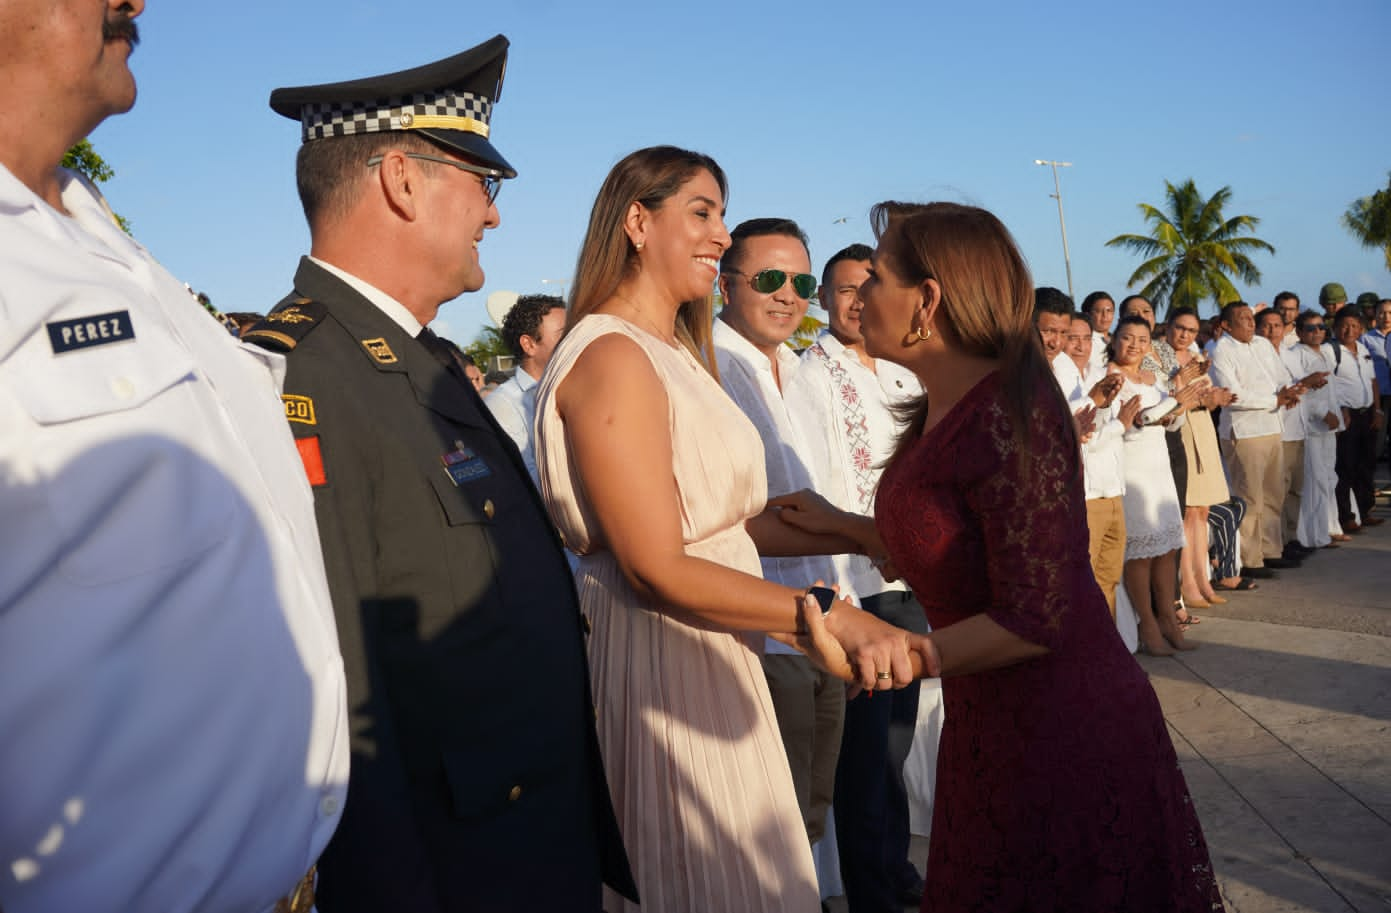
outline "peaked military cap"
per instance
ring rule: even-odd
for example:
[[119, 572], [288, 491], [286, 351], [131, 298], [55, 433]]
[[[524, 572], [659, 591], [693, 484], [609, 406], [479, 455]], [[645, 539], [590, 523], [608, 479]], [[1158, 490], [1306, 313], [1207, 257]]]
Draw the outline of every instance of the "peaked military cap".
[[498, 171], [500, 177], [513, 178], [517, 173], [490, 141], [490, 118], [505, 76], [508, 39], [500, 34], [468, 50], [436, 62], [394, 73], [329, 84], [274, 89], [269, 104], [276, 113], [302, 122], [302, 141], [306, 143], [325, 138], [388, 131], [413, 131]]

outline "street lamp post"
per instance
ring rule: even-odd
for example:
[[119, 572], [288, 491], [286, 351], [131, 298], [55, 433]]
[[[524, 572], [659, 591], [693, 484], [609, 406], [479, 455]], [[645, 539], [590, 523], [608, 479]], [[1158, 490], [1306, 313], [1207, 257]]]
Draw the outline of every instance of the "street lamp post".
[[560, 298], [565, 301], [565, 288], [569, 283], [570, 279], [543, 279], [539, 281], [544, 285], [558, 285], [560, 288]]
[[1067, 237], [1060, 186], [1057, 169], [1061, 167], [1071, 167], [1072, 163], [1059, 161], [1045, 160], [1035, 160], [1036, 165], [1046, 165], [1051, 167], [1055, 186], [1055, 193], [1051, 196], [1057, 201], [1069, 295], [1075, 301]]

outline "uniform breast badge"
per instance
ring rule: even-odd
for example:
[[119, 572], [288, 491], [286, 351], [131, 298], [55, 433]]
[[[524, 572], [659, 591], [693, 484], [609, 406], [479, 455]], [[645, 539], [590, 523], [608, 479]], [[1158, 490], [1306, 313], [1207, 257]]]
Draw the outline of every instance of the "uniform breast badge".
[[455, 441], [455, 449], [442, 454], [440, 458], [446, 473], [456, 487], [464, 482], [474, 481], [491, 475], [491, 470], [482, 459], [461, 441]]

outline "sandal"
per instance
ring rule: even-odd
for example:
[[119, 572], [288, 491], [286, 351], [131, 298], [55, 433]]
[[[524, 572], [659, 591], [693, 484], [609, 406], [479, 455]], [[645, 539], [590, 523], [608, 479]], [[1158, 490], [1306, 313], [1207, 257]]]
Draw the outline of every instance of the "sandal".
[[1258, 588], [1257, 584], [1252, 580], [1243, 576], [1238, 584], [1229, 586], [1221, 584], [1220, 582], [1212, 582], [1213, 589], [1219, 591], [1250, 591]]
[[1177, 618], [1181, 627], [1186, 628], [1192, 625], [1201, 624], [1202, 620], [1185, 609], [1177, 613]]

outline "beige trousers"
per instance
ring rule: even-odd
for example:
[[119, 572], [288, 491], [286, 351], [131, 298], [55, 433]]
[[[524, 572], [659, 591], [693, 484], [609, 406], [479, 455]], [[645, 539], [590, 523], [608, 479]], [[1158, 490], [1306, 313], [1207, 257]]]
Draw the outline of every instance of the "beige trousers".
[[1122, 578], [1126, 535], [1122, 496], [1085, 500], [1089, 535], [1089, 553], [1091, 565], [1098, 585], [1105, 597], [1113, 619], [1116, 613], [1116, 590]]
[[1283, 543], [1298, 542], [1298, 532], [1305, 481], [1305, 460], [1304, 456], [1305, 440], [1298, 441], [1282, 441], [1283, 461], [1283, 488], [1285, 493], [1282, 510], [1282, 523]]
[[1242, 564], [1246, 567], [1262, 567], [1266, 558], [1279, 558], [1282, 554], [1282, 516], [1285, 493], [1282, 444], [1279, 433], [1259, 437], [1221, 441], [1222, 454], [1228, 471], [1232, 493], [1246, 501], [1247, 512], [1240, 526]]

